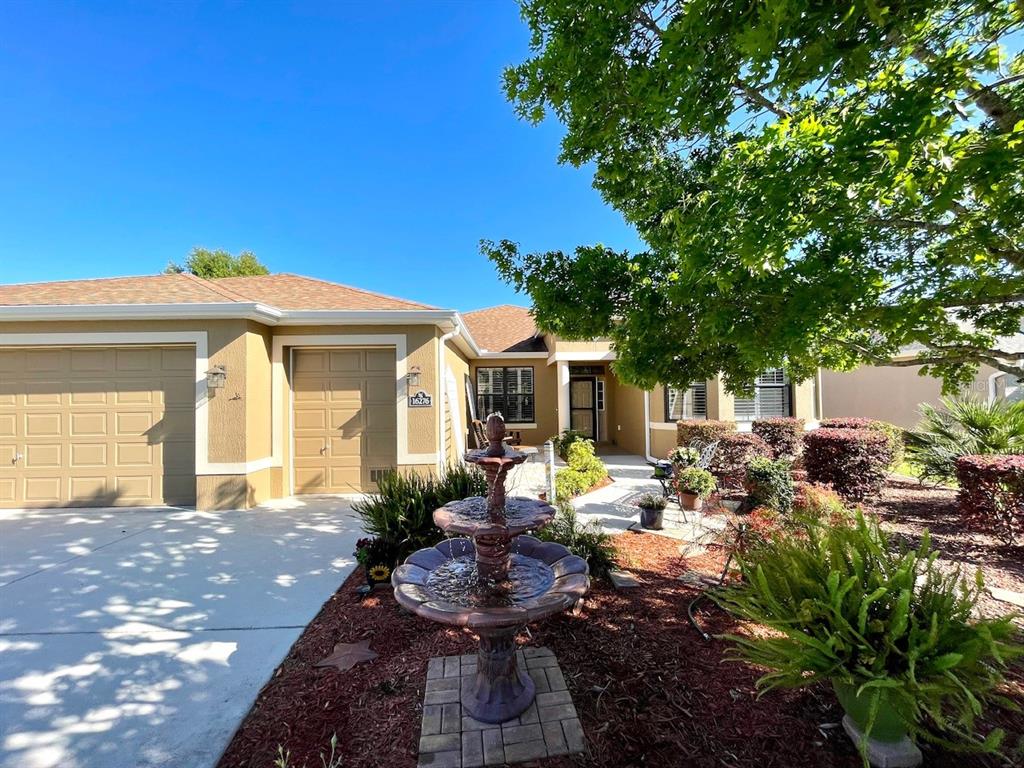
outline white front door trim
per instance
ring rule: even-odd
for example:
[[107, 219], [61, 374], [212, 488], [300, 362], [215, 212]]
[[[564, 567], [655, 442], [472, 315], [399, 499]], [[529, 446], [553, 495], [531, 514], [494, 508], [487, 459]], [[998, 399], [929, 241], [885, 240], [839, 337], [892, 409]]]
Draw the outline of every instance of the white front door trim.
[[192, 344], [195, 348], [195, 475], [245, 474], [245, 464], [225, 463], [209, 463], [208, 458], [209, 412], [206, 374], [208, 367], [208, 335], [206, 331], [171, 331], [165, 332], [71, 332], [49, 333], [0, 333], [0, 346], [53, 346], [58, 347], [81, 346], [113, 346], [136, 345], [156, 346], [172, 344]]

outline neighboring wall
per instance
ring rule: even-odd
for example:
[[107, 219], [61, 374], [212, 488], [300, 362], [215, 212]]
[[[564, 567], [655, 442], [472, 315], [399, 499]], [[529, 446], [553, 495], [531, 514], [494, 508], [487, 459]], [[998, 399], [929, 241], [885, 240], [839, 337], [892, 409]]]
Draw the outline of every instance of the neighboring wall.
[[[850, 416], [879, 419], [906, 428], [913, 428], [919, 420], [918, 408], [922, 402], [940, 406], [941, 380], [928, 376], [919, 376], [920, 367], [864, 366], [849, 372], [822, 371], [823, 418]], [[989, 380], [996, 370], [982, 365], [973, 383], [965, 391], [986, 400], [989, 393]]]

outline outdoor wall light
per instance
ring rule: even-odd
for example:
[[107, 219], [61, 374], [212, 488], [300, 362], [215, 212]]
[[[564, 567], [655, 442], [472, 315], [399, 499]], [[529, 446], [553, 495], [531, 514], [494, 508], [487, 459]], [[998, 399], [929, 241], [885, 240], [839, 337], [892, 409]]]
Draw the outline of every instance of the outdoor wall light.
[[414, 365], [409, 370], [406, 377], [409, 388], [417, 388], [420, 384], [421, 367]]
[[211, 389], [218, 389], [225, 387], [227, 370], [225, 365], [217, 365], [206, 372], [207, 387]]

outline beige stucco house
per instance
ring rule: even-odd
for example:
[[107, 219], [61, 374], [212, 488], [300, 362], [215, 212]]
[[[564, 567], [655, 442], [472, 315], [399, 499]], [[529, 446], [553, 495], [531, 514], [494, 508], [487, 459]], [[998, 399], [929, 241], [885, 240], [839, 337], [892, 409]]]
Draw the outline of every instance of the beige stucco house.
[[646, 456], [664, 456], [674, 444], [676, 418], [750, 418], [784, 412], [813, 420], [819, 411], [816, 382], [791, 385], [779, 371], [765, 373], [754, 398], [737, 401], [715, 379], [682, 391], [642, 391], [617, 381], [611, 367], [616, 355], [606, 341], [568, 342], [538, 332], [525, 308], [504, 306], [464, 314], [296, 275], [278, 274], [209, 280], [183, 274], [0, 286], [0, 507], [90, 505], [194, 504], [202, 509], [244, 507], [279, 496], [373, 490], [378, 473], [391, 468], [433, 474], [460, 457], [467, 444], [469, 418], [499, 409], [526, 444], [538, 444], [571, 425], [603, 443]]

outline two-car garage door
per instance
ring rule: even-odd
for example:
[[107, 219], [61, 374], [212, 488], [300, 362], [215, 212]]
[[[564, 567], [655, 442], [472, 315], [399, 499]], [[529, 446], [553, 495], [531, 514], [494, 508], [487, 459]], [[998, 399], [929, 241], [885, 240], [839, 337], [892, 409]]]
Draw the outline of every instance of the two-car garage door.
[[139, 347], [0, 349], [0, 507], [195, 504], [195, 349], [191, 346]]

